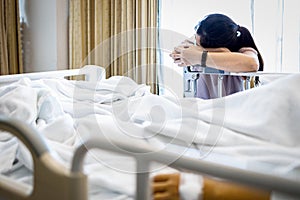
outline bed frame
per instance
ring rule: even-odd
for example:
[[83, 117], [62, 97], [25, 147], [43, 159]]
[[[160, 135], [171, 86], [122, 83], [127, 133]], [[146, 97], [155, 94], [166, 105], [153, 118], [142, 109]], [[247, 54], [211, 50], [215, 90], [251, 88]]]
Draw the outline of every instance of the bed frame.
[[200, 76], [200, 74], [211, 74], [217, 76], [218, 76], [218, 97], [223, 97], [224, 95], [223, 93], [222, 95], [223, 87], [223, 83], [222, 85], [223, 77], [226, 75], [237, 76], [241, 76], [245, 77], [244, 83], [244, 89], [247, 90], [251, 88], [251, 78], [257, 76], [261, 77], [262, 76], [270, 76], [277, 77], [287, 75], [291, 74], [290, 73], [263, 72], [262, 71], [256, 72], [248, 72], [240, 73], [226, 72], [222, 70], [218, 70], [213, 68], [207, 67], [203, 68], [198, 66], [194, 67], [193, 66], [183, 67], [183, 75], [184, 83], [183, 81], [184, 89], [183, 96], [186, 97], [197, 97], [197, 82]]
[[32, 80], [37, 80], [43, 78], [66, 78], [74, 76], [78, 76], [83, 75], [85, 81], [95, 81], [105, 79], [105, 69], [101, 67], [93, 65], [87, 65], [79, 69], [63, 70], [51, 71], [43, 72], [27, 73], [11, 75], [1, 75], [0, 78], [0, 86], [7, 85], [26, 77]]
[[[226, 179], [272, 191], [276, 191], [299, 197], [300, 195], [300, 181], [293, 180], [278, 176], [249, 171], [201, 160], [194, 159], [174, 153], [156, 149], [152, 147], [138, 144], [127, 144], [121, 141], [113, 141], [114, 146], [102, 139], [98, 138], [91, 138], [81, 144], [75, 152], [70, 170], [67, 169], [58, 162], [51, 153], [51, 147], [49, 147], [42, 136], [33, 128], [21, 121], [3, 116], [0, 116], [0, 130], [6, 131], [14, 135], [22, 141], [30, 151], [32, 155], [34, 166], [34, 180], [33, 189], [30, 191], [27, 185], [13, 181], [1, 175], [0, 178], [0, 199], [25, 200], [46, 200], [50, 199], [79, 200], [84, 200], [88, 199], [87, 177], [83, 172], [83, 161], [87, 151], [91, 149], [97, 148], [134, 157], [136, 160], [137, 170], [136, 199], [140, 199], [151, 200], [151, 188], [149, 176], [149, 167], [152, 162], [156, 162], [164, 164], [177, 169]], [[92, 66], [88, 66], [83, 70], [67, 71], [67, 74], [61, 71], [61, 77], [81, 74], [85, 74], [88, 80], [94, 81], [105, 75], [103, 69]], [[4, 79], [13, 82], [24, 76], [29, 77], [38, 78], [38, 74], [17, 75], [18, 79], [12, 76], [6, 76], [0, 78], [0, 83], [5, 83]], [[55, 72], [44, 73], [51, 78]], [[146, 155], [145, 152], [158, 152]]]

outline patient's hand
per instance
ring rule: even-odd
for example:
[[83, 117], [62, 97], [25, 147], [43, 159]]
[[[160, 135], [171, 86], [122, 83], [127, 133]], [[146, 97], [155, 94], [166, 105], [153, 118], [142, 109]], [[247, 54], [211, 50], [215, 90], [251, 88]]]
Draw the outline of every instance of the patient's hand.
[[170, 199], [175, 200], [179, 200], [179, 190], [180, 178], [180, 174], [178, 173], [175, 174], [162, 174], [158, 175], [153, 178], [153, 186], [152, 184], [153, 198], [155, 200], [168, 200]]

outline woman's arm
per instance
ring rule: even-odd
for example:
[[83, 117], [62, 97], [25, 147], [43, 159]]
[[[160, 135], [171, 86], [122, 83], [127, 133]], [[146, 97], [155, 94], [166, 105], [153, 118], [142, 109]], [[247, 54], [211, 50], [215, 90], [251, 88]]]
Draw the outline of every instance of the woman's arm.
[[[246, 48], [241, 52], [231, 52], [225, 48], [217, 48], [215, 49], [205, 49], [208, 51], [206, 63], [206, 66], [226, 71], [235, 72], [252, 72], [257, 71], [259, 67], [259, 63], [256, 51], [251, 48]], [[202, 55], [204, 49], [200, 46], [188, 45], [182, 45], [177, 47], [170, 55], [178, 66], [190, 66], [200, 64]]]

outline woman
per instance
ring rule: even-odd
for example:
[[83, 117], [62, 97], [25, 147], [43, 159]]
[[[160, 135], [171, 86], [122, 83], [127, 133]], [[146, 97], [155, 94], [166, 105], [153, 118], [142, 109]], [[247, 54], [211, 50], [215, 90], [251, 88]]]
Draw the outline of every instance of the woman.
[[[212, 14], [205, 17], [195, 28], [196, 31], [195, 38], [197, 46], [193, 45], [188, 41], [174, 49], [174, 50], [170, 55], [178, 66], [191, 66], [200, 65], [203, 67], [210, 67], [230, 72], [249, 72], [262, 71], [264, 62], [251, 34], [247, 28], [238, 25], [231, 19], [227, 16], [222, 14]], [[215, 98], [218, 97], [217, 90], [217, 76], [201, 74], [198, 83], [197, 91], [198, 97], [205, 99]], [[244, 90], [243, 89], [243, 77], [235, 76], [224, 76], [223, 83], [224, 89], [223, 94], [227, 95]], [[259, 80], [256, 77], [256, 84]]]

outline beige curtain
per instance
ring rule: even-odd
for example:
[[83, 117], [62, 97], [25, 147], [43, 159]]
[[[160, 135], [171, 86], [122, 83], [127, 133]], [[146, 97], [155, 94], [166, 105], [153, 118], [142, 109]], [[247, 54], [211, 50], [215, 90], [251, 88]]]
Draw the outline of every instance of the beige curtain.
[[18, 1], [14, 0], [1, 0], [0, 3], [0, 74], [3, 75], [10, 74], [23, 73], [23, 66], [21, 48], [22, 50], [21, 41], [20, 23], [19, 14], [19, 8]]
[[155, 93], [157, 84], [156, 77], [156, 66], [157, 28], [158, 0], [70, 0], [70, 33], [69, 40], [70, 48], [70, 68], [78, 68], [87, 64], [96, 64], [106, 68], [107, 76], [120, 75], [129, 76], [139, 83], [144, 83], [150, 85], [153, 92]]

